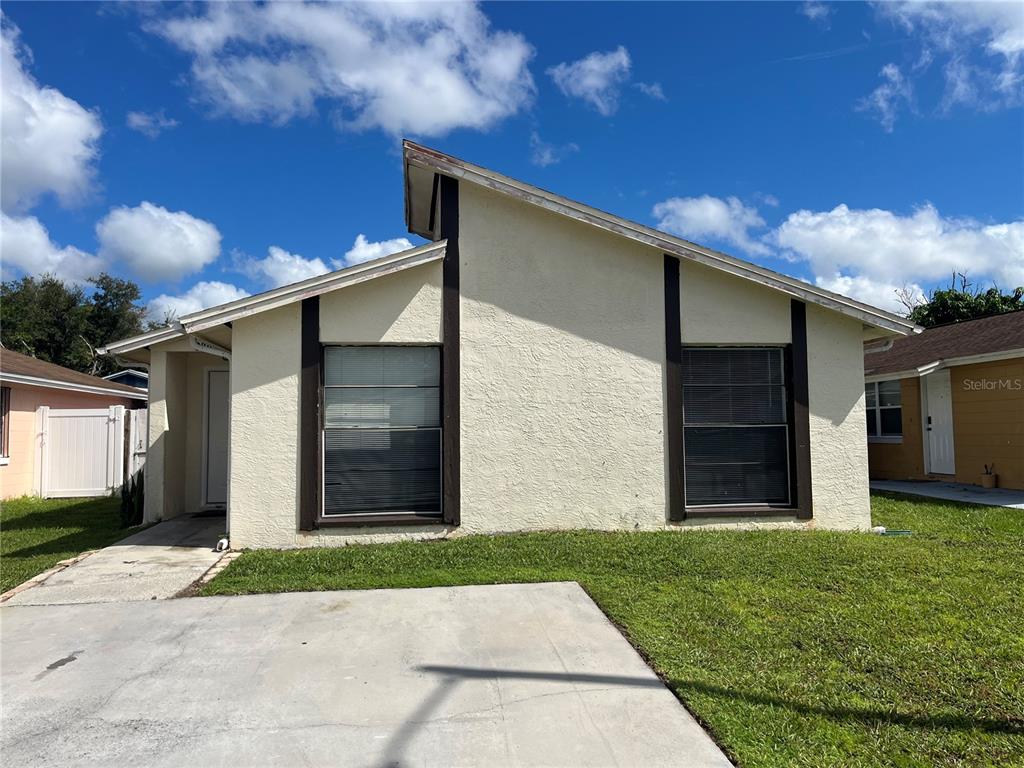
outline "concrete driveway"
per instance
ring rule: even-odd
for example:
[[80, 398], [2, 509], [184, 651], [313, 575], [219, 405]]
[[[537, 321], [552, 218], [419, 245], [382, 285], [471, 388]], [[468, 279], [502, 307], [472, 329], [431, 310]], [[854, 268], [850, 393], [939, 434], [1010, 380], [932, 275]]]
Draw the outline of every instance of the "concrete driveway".
[[2, 754], [6, 765], [277, 766], [729, 766], [727, 759], [577, 584], [548, 584], [287, 594], [61, 606], [2, 607]]
[[43, 581], [8, 598], [2, 605], [53, 605], [79, 603], [134, 601], [170, 598], [187, 588], [220, 560], [223, 554], [215, 551], [215, 547], [225, 528], [225, 517], [197, 517], [187, 516], [160, 523], [96, 552], [47, 578]]

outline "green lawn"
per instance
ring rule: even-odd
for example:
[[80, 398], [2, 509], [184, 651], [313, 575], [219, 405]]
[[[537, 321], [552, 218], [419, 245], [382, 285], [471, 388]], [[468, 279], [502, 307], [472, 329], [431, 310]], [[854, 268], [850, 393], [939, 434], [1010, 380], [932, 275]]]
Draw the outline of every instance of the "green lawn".
[[254, 551], [245, 553], [202, 590], [206, 595], [262, 592], [564, 580], [577, 580], [623, 631], [740, 766], [1024, 766], [1024, 512], [877, 495], [873, 500], [875, 523], [915, 531], [911, 538], [818, 532], [544, 533], [294, 551]]
[[120, 528], [120, 497], [108, 497], [77, 499], [44, 499], [25, 497], [3, 501], [0, 505], [0, 592], [5, 591], [50, 568], [60, 561], [74, 556], [84, 551], [106, 546], [127, 536], [129, 532]]

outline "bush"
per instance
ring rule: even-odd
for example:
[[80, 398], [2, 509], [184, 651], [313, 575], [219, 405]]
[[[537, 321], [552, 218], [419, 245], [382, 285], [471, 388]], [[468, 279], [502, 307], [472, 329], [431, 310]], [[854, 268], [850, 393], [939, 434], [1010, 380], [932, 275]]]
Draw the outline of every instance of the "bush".
[[140, 468], [128, 481], [121, 485], [121, 528], [127, 528], [141, 524], [143, 520], [144, 504], [144, 471]]

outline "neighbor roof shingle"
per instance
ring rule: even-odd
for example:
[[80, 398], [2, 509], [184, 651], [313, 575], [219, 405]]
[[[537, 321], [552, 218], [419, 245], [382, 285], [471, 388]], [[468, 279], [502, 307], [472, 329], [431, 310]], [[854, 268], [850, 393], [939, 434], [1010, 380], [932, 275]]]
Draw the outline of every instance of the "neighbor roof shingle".
[[4, 348], [0, 352], [0, 378], [5, 374], [13, 374], [108, 390], [113, 394], [129, 394], [137, 396], [143, 391], [136, 388], [110, 381], [73, 370]]
[[1015, 312], [930, 328], [919, 334], [896, 339], [889, 351], [865, 353], [865, 375], [876, 375], [910, 370], [940, 360], [984, 354], [1003, 352], [1024, 347], [1024, 310]]

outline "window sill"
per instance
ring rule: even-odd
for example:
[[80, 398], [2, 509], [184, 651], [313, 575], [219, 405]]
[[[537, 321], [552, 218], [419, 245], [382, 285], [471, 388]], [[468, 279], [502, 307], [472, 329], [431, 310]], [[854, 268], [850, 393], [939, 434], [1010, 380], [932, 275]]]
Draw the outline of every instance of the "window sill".
[[737, 517], [801, 517], [801, 510], [793, 507], [763, 506], [753, 505], [739, 506], [690, 507], [685, 510], [686, 519]]
[[903, 436], [869, 436], [868, 439], [869, 445], [870, 443], [883, 444], [902, 444], [903, 440]]
[[10, 458], [6, 456], [2, 457], [0, 457], [0, 466], [4, 466], [9, 464], [10, 460]]
[[442, 526], [451, 524], [446, 522], [440, 515], [425, 515], [414, 513], [395, 513], [393, 514], [385, 514], [367, 515], [363, 514], [332, 517], [322, 517], [317, 522], [317, 528], [352, 527], [387, 527], [403, 525], [437, 525]]

